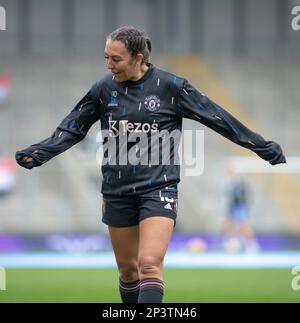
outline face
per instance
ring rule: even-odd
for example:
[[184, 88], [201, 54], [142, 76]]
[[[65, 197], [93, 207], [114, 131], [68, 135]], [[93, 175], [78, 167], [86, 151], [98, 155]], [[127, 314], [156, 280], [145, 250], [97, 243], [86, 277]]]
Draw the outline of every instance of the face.
[[107, 68], [114, 74], [116, 82], [123, 82], [129, 80], [134, 81], [138, 79], [139, 67], [141, 62], [140, 53], [134, 59], [130, 52], [126, 49], [124, 44], [120, 40], [113, 41], [108, 38], [106, 43], [105, 50], [105, 57]]

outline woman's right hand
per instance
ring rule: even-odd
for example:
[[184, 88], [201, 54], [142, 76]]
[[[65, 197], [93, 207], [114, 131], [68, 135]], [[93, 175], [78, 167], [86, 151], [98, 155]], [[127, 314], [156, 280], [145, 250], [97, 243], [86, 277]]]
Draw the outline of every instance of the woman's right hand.
[[22, 157], [21, 161], [24, 162], [32, 162], [33, 160], [33, 158], [29, 156], [26, 156]]
[[20, 166], [25, 168], [27, 169], [31, 169], [36, 166], [35, 164], [35, 160], [30, 156], [25, 154], [27, 153], [21, 151], [20, 152], [16, 152], [15, 157], [17, 162]]

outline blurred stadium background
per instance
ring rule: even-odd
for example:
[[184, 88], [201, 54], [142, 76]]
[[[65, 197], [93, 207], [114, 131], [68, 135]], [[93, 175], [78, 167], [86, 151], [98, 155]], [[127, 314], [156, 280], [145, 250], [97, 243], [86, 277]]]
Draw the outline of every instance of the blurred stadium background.
[[[177, 223], [166, 261], [169, 290], [165, 301], [300, 301], [300, 292], [291, 289], [291, 268], [300, 264], [300, 149], [299, 142], [300, 31], [292, 30], [292, 8], [300, 4], [298, 0], [113, 0], [1, 0], [0, 5], [6, 9], [7, 30], [0, 33], [0, 265], [7, 270], [7, 291], [0, 291], [0, 301], [119, 301], [117, 294], [117, 273], [106, 228], [101, 221], [101, 173], [95, 157], [100, 146], [95, 137], [100, 129], [99, 124], [95, 124], [84, 141], [40, 168], [29, 171], [15, 166], [13, 153], [49, 136], [58, 124], [95, 81], [106, 73], [103, 56], [105, 36], [121, 25], [132, 25], [146, 31], [152, 39], [153, 47], [152, 62], [162, 68], [185, 77], [194, 85], [256, 132], [281, 144], [287, 157], [287, 165], [272, 168], [247, 151], [235, 145], [198, 123], [184, 120], [184, 129], [203, 129], [205, 134], [204, 173], [197, 177], [186, 177], [183, 166], [179, 194], [179, 211]], [[227, 210], [226, 181], [226, 164], [233, 163], [250, 188], [250, 223], [259, 247], [253, 252], [246, 252], [236, 238], [225, 244], [221, 230]], [[189, 298], [184, 298], [181, 291], [189, 286], [179, 286], [181, 270], [190, 270], [193, 290], [189, 290]], [[100, 292], [104, 284], [112, 294]]]

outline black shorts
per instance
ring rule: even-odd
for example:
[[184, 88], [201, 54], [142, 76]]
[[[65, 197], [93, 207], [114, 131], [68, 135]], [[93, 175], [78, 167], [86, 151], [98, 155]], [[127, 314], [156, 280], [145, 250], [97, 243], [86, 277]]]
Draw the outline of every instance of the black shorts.
[[136, 225], [145, 218], [156, 216], [162, 216], [172, 218], [176, 222], [178, 197], [177, 192], [177, 184], [152, 191], [151, 192], [133, 196], [119, 196], [103, 195], [102, 214], [102, 222], [110, 226], [117, 227], [128, 227]]

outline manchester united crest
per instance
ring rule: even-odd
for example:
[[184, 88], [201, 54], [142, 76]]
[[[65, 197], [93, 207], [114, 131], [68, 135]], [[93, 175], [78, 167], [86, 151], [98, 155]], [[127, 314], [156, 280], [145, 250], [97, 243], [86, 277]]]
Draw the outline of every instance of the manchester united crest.
[[153, 95], [149, 95], [151, 96], [146, 97], [144, 102], [145, 106], [146, 109], [152, 112], [157, 111], [160, 107], [160, 100], [157, 96]]

